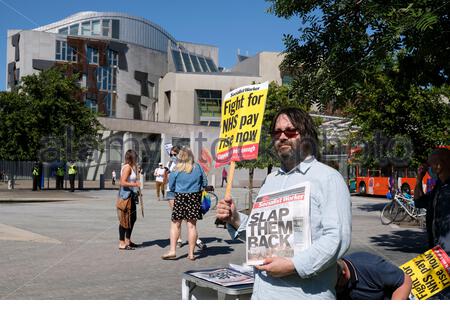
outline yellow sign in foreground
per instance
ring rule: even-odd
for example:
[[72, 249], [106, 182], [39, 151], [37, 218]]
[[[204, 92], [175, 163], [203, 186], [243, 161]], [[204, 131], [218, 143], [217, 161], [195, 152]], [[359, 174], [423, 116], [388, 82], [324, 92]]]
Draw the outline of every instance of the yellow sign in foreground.
[[450, 285], [450, 260], [447, 254], [440, 246], [437, 246], [430, 250], [429, 250], [404, 264], [399, 267], [412, 278], [412, 288], [411, 292], [417, 300], [426, 300]]

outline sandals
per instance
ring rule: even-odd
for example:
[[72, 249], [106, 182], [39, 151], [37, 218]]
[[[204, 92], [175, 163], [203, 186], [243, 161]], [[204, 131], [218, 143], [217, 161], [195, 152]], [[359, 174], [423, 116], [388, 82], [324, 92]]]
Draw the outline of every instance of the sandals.
[[161, 258], [161, 259], [166, 260], [172, 260], [176, 259], [176, 254], [174, 254], [166, 253], [162, 255]]
[[129, 245], [126, 246], [122, 248], [123, 247], [119, 247], [119, 250], [135, 250], [135, 248], [134, 248]]
[[132, 242], [131, 243], [130, 241], [129, 246], [133, 248], [137, 248], [141, 246]]

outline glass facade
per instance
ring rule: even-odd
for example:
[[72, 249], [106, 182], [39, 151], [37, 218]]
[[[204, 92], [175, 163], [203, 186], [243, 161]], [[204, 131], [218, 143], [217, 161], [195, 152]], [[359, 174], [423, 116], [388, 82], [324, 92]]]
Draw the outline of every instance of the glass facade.
[[97, 48], [95, 48], [88, 46], [87, 49], [87, 59], [89, 64], [98, 64], [99, 60], [99, 53]]
[[69, 46], [68, 46], [66, 41], [58, 40], [56, 40], [55, 60], [74, 62], [78, 61], [77, 60], [77, 53], [75, 49]]
[[201, 56], [196, 55], [192, 53], [182, 52], [175, 48], [171, 50], [172, 52], [173, 61], [175, 66], [176, 72], [218, 72], [218, 68], [214, 63], [212, 59]]
[[69, 28], [69, 34], [72, 35], [78, 35], [79, 29], [79, 24], [74, 24], [76, 25], [71, 25]]
[[94, 36], [98, 36], [101, 35], [101, 27], [100, 20], [94, 20], [93, 22], [92, 20], [91, 30], [92, 30], [91, 34]]
[[94, 112], [98, 112], [98, 108], [97, 101], [92, 99], [86, 99], [85, 102], [85, 106], [89, 108], [88, 109], [92, 110]]
[[199, 89], [195, 90], [197, 98], [197, 105], [199, 109], [200, 120], [203, 121], [216, 121], [214, 120], [220, 121], [221, 113], [221, 106], [222, 92], [219, 90], [204, 90]]
[[[59, 34], [70, 35], [96, 36], [111, 37], [117, 39], [119, 38], [119, 20], [115, 19], [98, 19], [96, 20], [85, 21], [80, 24], [74, 24], [67, 27], [60, 28], [58, 31]], [[79, 28], [81, 24], [81, 29]]]

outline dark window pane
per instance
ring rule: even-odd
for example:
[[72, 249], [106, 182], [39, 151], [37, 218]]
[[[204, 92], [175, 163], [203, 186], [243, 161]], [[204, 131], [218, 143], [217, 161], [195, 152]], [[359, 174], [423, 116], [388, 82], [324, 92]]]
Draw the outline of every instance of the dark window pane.
[[192, 63], [194, 67], [195, 72], [202, 72], [199, 62], [196, 56], [194, 55], [190, 55]]
[[182, 54], [184, 63], [186, 68], [187, 72], [193, 72], [193, 68], [189, 58], [189, 55], [188, 54], [183, 52]]
[[204, 58], [202, 57], [198, 57], [200, 63], [204, 72], [210, 72], [210, 71]]
[[217, 72], [218, 70], [214, 63], [211, 59], [207, 58], [205, 58], [206, 61], [208, 65], [210, 70], [212, 71], [210, 72]]
[[119, 29], [119, 20], [113, 19], [112, 22], [112, 38], [117, 39], [119, 39], [120, 32]]
[[179, 51], [173, 50], [172, 49], [172, 53], [175, 66], [177, 72], [184, 72], [183, 63], [182, 65], [181, 55]]

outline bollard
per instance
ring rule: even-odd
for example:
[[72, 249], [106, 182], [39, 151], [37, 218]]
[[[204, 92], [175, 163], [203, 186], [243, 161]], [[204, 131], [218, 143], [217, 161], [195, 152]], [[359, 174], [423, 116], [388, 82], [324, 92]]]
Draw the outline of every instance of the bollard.
[[100, 174], [100, 188], [102, 191], [105, 187], [105, 181], [104, 174]]
[[12, 184], [12, 180], [8, 180], [8, 190], [12, 190], [13, 188]]

